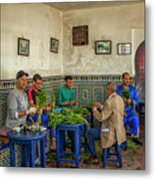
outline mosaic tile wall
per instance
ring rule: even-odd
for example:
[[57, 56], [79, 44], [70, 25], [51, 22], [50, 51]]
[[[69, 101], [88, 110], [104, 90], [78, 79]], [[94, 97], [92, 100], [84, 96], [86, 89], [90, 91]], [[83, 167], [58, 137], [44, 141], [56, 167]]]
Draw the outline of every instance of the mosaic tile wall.
[[[15, 79], [13, 80], [4, 80], [0, 81], [0, 126], [4, 125], [5, 123], [7, 108], [7, 98], [10, 91], [11, 90], [16, 87], [16, 84]], [[57, 76], [53, 77], [44, 77], [43, 80], [43, 88], [44, 86], [47, 90], [49, 94], [50, 96], [51, 92], [54, 92], [56, 95], [57, 93], [58, 87], [63, 83], [63, 79], [62, 76]], [[29, 79], [28, 82], [27, 90], [31, 85], [32, 83], [32, 79]], [[49, 100], [50, 102], [50, 99]]]
[[[108, 81], [114, 81], [118, 84], [120, 84], [121, 80], [121, 76], [99, 76], [95, 75], [93, 76], [73, 76], [73, 80], [74, 98], [77, 102], [77, 106], [86, 106], [95, 101], [103, 102], [106, 99], [106, 95], [105, 86]], [[0, 83], [0, 126], [5, 124], [7, 106], [6, 101], [7, 103], [7, 97], [8, 95], [10, 90], [14, 88], [16, 84], [15, 80], [2, 80]], [[43, 80], [43, 85], [47, 90], [50, 98], [49, 99], [49, 103], [51, 100], [51, 93], [53, 93], [57, 96], [58, 91], [58, 87], [63, 84], [64, 84], [63, 76], [53, 76], [51, 77], [44, 77]], [[31, 85], [32, 79], [28, 79], [28, 87]]]
[[75, 76], [74, 78], [73, 76], [73, 84], [74, 94], [74, 98], [77, 102], [77, 105], [80, 106], [89, 106], [91, 103], [96, 101], [101, 102], [105, 101], [106, 97], [106, 86], [107, 82], [111, 81], [115, 81], [118, 84], [122, 83], [121, 82], [121, 77], [119, 76], [85, 76], [79, 77]]
[[[10, 160], [9, 156], [10, 158], [10, 153], [9, 148], [4, 148], [6, 149], [2, 149], [0, 152], [0, 167], [10, 167]], [[22, 161], [22, 158], [21, 153], [22, 155], [22, 150], [21, 146], [17, 145], [15, 145], [16, 159], [16, 165], [17, 167], [21, 167], [22, 163], [21, 165]]]

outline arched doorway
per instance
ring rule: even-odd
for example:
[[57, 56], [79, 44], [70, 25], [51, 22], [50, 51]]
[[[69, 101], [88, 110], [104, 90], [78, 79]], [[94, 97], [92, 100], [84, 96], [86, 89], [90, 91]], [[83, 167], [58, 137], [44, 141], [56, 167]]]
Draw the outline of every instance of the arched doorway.
[[143, 102], [145, 98], [145, 41], [143, 41], [138, 47], [136, 51], [135, 59], [136, 73], [136, 87], [138, 91], [139, 95], [140, 102]]
[[139, 104], [139, 112], [142, 118], [143, 117], [145, 116], [145, 41], [143, 41], [138, 47], [136, 51], [135, 58], [136, 75], [136, 88], [138, 91], [140, 103]]

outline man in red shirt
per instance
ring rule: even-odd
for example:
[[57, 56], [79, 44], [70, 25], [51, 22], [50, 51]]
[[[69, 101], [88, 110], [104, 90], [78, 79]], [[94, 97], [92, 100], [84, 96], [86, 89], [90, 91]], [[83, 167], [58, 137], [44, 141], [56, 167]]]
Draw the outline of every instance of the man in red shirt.
[[[28, 93], [28, 100], [31, 107], [35, 107], [38, 108], [36, 102], [36, 98], [38, 94], [40, 91], [42, 83], [42, 78], [39, 74], [35, 74], [33, 77], [33, 85], [29, 88]], [[46, 115], [41, 112], [44, 110], [50, 110], [50, 107], [48, 106], [44, 107], [40, 112], [42, 114], [41, 117], [42, 124], [45, 126], [47, 126], [48, 120], [48, 119], [47, 115]], [[38, 115], [37, 113], [36, 115], [31, 118], [35, 121], [37, 121]]]
[[[42, 83], [42, 78], [39, 74], [35, 74], [33, 77], [33, 85], [29, 88], [28, 93], [28, 98], [30, 106], [38, 108], [36, 102], [36, 98], [38, 94], [40, 91]], [[42, 114], [41, 117], [42, 124], [46, 127], [48, 126], [48, 116], [43, 113], [44, 110], [50, 110], [51, 108], [51, 107], [47, 105], [48, 106], [43, 107], [40, 112]], [[51, 149], [54, 150], [56, 149], [55, 131], [52, 131], [52, 140]], [[38, 115], [38, 113], [31, 118], [35, 121], [37, 121]], [[55, 102], [53, 102], [51, 104], [53, 108], [55, 106]]]

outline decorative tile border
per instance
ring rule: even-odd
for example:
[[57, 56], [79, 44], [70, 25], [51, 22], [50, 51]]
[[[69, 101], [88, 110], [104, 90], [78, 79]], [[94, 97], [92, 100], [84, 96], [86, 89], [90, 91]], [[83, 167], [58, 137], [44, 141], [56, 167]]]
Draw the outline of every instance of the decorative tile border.
[[[119, 75], [91, 75], [87, 76], [87, 75], [84, 76], [76, 75], [71, 76], [73, 77], [73, 82], [77, 83], [80, 82], [88, 82], [86, 83], [92, 82], [90, 83], [95, 82], [106, 82], [111, 81], [120, 82], [121, 80], [121, 76]], [[61, 82], [62, 84], [64, 81], [64, 76], [52, 76], [48, 77], [43, 77], [43, 86], [48, 87], [48, 86], [56, 84]], [[16, 87], [16, 80], [14, 79], [10, 80], [0, 80], [0, 91], [13, 89], [14, 88]], [[28, 88], [32, 83], [32, 79], [28, 79]]]
[[121, 81], [121, 75], [82, 75], [84, 76], [76, 75], [71, 76], [73, 77], [73, 81], [78, 82], [101, 82], [116, 81]]
[[[16, 79], [12, 79], [10, 80], [0, 80], [0, 91], [13, 89], [14, 88], [16, 87]], [[62, 81], [63, 80], [63, 76], [52, 76], [48, 77], [43, 77], [43, 85], [47, 87], [48, 86], [52, 84], [55, 84]], [[32, 82], [32, 79], [28, 79], [28, 87], [31, 86]]]

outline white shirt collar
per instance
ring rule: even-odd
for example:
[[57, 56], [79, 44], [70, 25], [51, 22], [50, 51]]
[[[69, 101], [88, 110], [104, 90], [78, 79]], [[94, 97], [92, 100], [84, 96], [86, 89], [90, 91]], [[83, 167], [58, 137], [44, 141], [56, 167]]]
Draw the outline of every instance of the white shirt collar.
[[130, 87], [123, 85], [123, 89], [128, 89]]
[[109, 99], [115, 95], [115, 92], [114, 92], [107, 98]]

